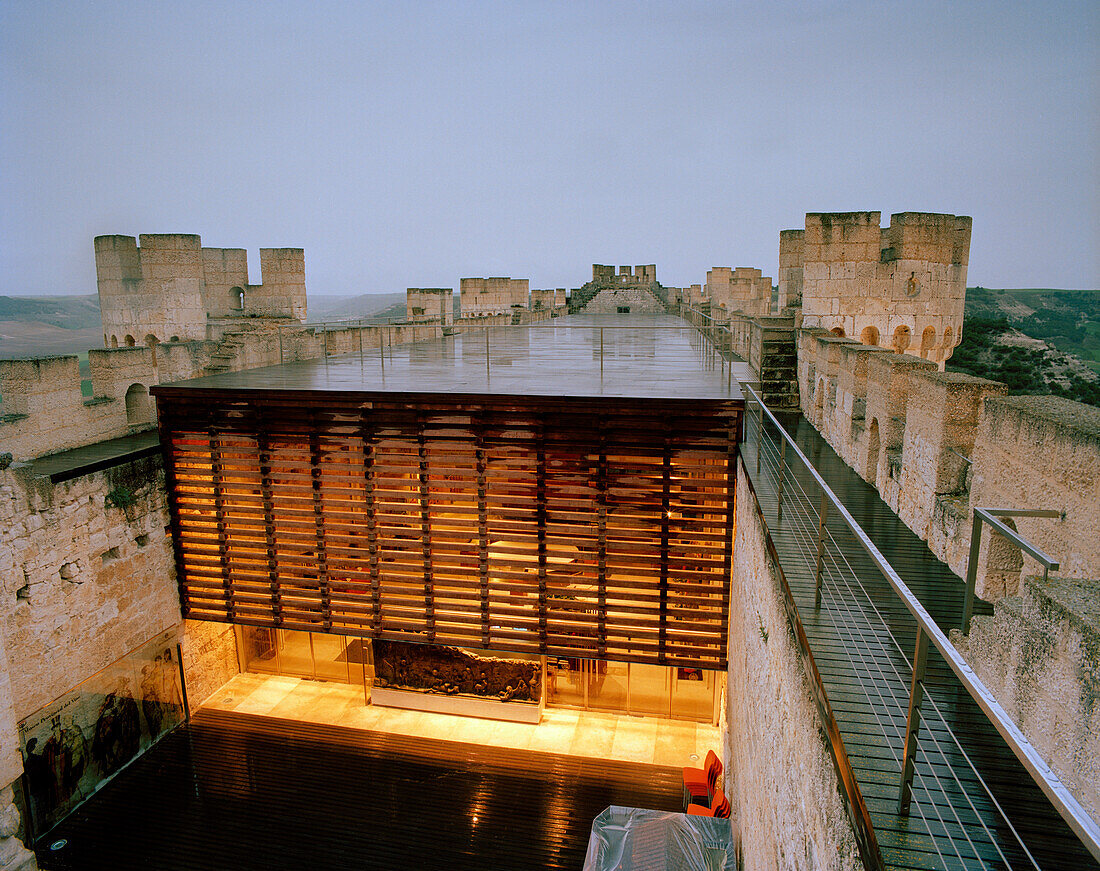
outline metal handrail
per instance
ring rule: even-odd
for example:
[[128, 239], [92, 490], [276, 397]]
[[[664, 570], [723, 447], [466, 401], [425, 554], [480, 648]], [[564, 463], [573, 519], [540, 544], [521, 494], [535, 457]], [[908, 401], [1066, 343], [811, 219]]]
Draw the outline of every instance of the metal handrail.
[[916, 659], [920, 659], [922, 642], [931, 641], [960, 681], [1058, 812], [1096, 860], [1100, 862], [1100, 828], [1058, 777], [935, 622], [925, 608], [866, 534], [786, 430], [749, 383], [742, 383], [741, 387], [747, 398], [759, 406], [762, 419], [765, 414], [821, 489], [825, 500], [831, 505], [880, 571], [918, 624]]
[[965, 635], [969, 633], [973, 611], [981, 532], [983, 523], [991, 526], [1001, 535], [1014, 543], [1023, 551], [1040, 563], [1044, 569], [1044, 581], [1048, 577], [1050, 570], [1059, 570], [1060, 564], [997, 518], [1002, 517], [1022, 517], [1065, 518], [1065, 511], [1042, 509], [1003, 509], [975, 507], [971, 535], [968, 559], [963, 613], [960, 628]]

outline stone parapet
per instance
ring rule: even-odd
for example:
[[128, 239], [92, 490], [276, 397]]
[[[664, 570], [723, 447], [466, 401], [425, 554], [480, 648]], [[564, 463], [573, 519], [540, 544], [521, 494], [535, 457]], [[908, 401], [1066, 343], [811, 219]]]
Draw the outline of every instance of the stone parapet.
[[952, 631], [951, 641], [1065, 785], [1092, 817], [1100, 824], [1100, 579], [1030, 576], [1022, 583], [1021, 595], [1000, 599], [992, 616], [975, 616], [968, 637]]

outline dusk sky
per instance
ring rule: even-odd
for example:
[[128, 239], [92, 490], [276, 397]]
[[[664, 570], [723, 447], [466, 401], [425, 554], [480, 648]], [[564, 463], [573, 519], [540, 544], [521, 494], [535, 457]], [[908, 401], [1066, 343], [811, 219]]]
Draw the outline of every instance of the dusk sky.
[[346, 3], [55, 3], [6, 0], [0, 7], [0, 294], [95, 293], [92, 238], [98, 234], [199, 233], [207, 246], [248, 248], [253, 282], [259, 282], [258, 247], [304, 247], [310, 293], [396, 292], [411, 286], [457, 286], [460, 276], [529, 277], [532, 287], [577, 287], [589, 278], [591, 263], [655, 264], [665, 286], [702, 283], [711, 265], [755, 266], [776, 277], [780, 229], [803, 226], [805, 211], [866, 210], [949, 212], [974, 217], [968, 284], [992, 287], [1100, 287], [1100, 2], [941, 2], [711, 3], [676, 2]]

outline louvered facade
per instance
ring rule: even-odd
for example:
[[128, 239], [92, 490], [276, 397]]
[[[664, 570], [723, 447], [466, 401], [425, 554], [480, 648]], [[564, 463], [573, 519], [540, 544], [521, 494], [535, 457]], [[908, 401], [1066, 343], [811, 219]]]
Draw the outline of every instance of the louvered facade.
[[733, 523], [733, 478], [742, 407], [741, 400], [568, 399], [548, 396], [451, 398], [445, 395], [199, 389], [160, 385], [157, 397], [184, 616], [247, 625], [592, 659], [724, 669]]

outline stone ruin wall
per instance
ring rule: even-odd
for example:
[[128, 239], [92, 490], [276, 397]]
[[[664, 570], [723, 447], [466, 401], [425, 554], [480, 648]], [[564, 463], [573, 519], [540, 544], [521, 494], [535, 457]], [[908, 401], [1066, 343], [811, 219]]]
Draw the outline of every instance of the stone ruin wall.
[[[876, 489], [898, 516], [961, 578], [965, 575], [974, 506], [1053, 509], [1066, 512], [1065, 519], [1017, 518], [1012, 521], [1024, 536], [1061, 563], [1062, 574], [1075, 578], [1100, 577], [1100, 511], [1100, 409], [1052, 396], [1008, 396], [1005, 384], [955, 373], [940, 372], [933, 363], [835, 337], [823, 330], [799, 331], [798, 372], [802, 412], [844, 460]], [[988, 600], [1017, 594], [1024, 560], [1003, 553], [1005, 542], [985, 530], [979, 562], [978, 595]], [[1028, 560], [1026, 571], [1035, 571], [1037, 564]]]
[[793, 306], [801, 296], [801, 327], [826, 329], [877, 347], [888, 348], [930, 360], [942, 368], [961, 338], [971, 227], [970, 217], [927, 213], [892, 214], [889, 228], [880, 228], [880, 212], [847, 213], [807, 213], [804, 230], [787, 230], [780, 233], [780, 306]]
[[463, 318], [510, 313], [514, 307], [528, 309], [530, 297], [529, 279], [514, 279], [506, 277], [492, 278], [461, 278], [460, 283], [460, 312]]
[[841, 799], [837, 778], [811, 691], [782, 602], [777, 569], [766, 550], [765, 535], [743, 465], [739, 460], [736, 490], [736, 520], [730, 595], [729, 654], [725, 730], [729, 744], [725, 752], [726, 789], [747, 869], [862, 869], [853, 829]]
[[406, 320], [411, 323], [433, 323], [448, 326], [454, 324], [453, 288], [407, 288]]
[[293, 248], [260, 248], [262, 284], [249, 286], [246, 253], [243, 249], [203, 248], [198, 234], [144, 234], [137, 238], [121, 235], [99, 236], [93, 241], [105, 347], [152, 345], [166, 341], [209, 339], [208, 320], [212, 319], [275, 318], [302, 322], [306, 316], [306, 299], [304, 250]]

